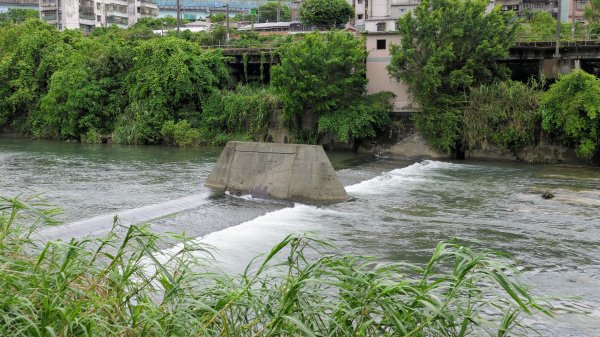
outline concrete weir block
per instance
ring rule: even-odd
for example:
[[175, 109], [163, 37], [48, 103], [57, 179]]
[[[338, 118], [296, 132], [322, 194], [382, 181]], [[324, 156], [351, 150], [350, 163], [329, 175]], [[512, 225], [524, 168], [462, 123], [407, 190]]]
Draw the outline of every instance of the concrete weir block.
[[322, 147], [311, 145], [244, 142], [231, 141], [227, 143], [212, 171], [205, 182], [205, 186], [229, 192], [236, 195], [249, 194], [255, 197], [280, 199], [297, 201], [332, 202], [348, 200], [348, 196], [342, 184], [338, 179], [332, 166]]

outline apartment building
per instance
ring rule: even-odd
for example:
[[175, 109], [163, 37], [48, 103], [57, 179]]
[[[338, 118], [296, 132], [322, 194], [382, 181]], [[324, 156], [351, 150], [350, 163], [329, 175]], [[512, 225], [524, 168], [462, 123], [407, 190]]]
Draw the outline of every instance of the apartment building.
[[50, 24], [56, 25], [59, 30], [70, 29], [79, 29], [85, 31], [89, 31], [96, 27], [100, 27], [114, 25], [125, 28], [136, 23], [139, 18], [150, 17], [154, 18], [158, 17], [158, 7], [155, 0], [39, 0], [39, 4], [40, 18]]
[[358, 31], [377, 32], [382, 32], [395, 31], [397, 19], [417, 7], [421, 0], [347, 0], [355, 10], [354, 24]]
[[556, 18], [558, 14], [558, 7], [560, 4], [560, 20], [563, 22], [584, 22], [583, 9], [590, 0], [509, 0], [496, 0], [495, 4], [499, 6], [504, 11], [514, 11], [517, 15], [522, 16], [529, 12], [540, 11], [545, 11], [551, 13]]

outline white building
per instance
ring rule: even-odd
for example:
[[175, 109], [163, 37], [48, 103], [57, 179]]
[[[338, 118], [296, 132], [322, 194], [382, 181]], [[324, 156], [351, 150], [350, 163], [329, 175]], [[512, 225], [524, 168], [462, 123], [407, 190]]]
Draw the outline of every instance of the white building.
[[150, 17], [154, 18], [158, 17], [158, 8], [156, 0], [43, 0], [39, 0], [40, 18], [50, 24], [56, 25], [59, 30], [70, 29], [80, 29], [84, 31], [89, 31], [95, 27], [100, 27], [114, 25], [125, 28], [136, 23], [139, 18]]
[[396, 30], [396, 23], [397, 19], [416, 8], [422, 0], [347, 0], [353, 7], [355, 11], [354, 25], [359, 31], [376, 32], [388, 32]]

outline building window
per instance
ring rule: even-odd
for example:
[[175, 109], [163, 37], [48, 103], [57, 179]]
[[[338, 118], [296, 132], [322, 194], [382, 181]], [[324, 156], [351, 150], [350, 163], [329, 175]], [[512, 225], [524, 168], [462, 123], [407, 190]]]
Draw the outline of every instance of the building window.
[[377, 30], [379, 32], [384, 32], [386, 28], [386, 24], [385, 22], [381, 22], [376, 24]]
[[101, 15], [97, 15], [96, 18], [97, 21], [100, 22], [101, 22]]
[[358, 20], [362, 20], [364, 16], [363, 14], [358, 14], [357, 17]]
[[141, 11], [140, 7], [137, 7], [137, 12], [138, 14], [142, 12]]
[[101, 8], [101, 4], [100, 3], [96, 3], [97, 7], [97, 10], [100, 10]]
[[386, 48], [386, 40], [384, 39], [380, 39], [376, 40], [376, 49], [379, 50], [385, 50]]
[[363, 4], [363, 0], [357, 0], [357, 4]]

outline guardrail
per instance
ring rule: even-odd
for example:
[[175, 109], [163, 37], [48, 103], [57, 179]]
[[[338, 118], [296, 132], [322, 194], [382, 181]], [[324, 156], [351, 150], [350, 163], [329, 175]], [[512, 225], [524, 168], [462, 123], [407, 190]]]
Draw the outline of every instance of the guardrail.
[[[562, 36], [559, 41], [560, 47], [575, 47], [596, 46], [600, 46], [600, 34], [576, 34], [574, 35]], [[521, 35], [516, 37], [515, 47], [546, 48], [555, 47], [556, 43], [556, 36], [533, 36]]]

